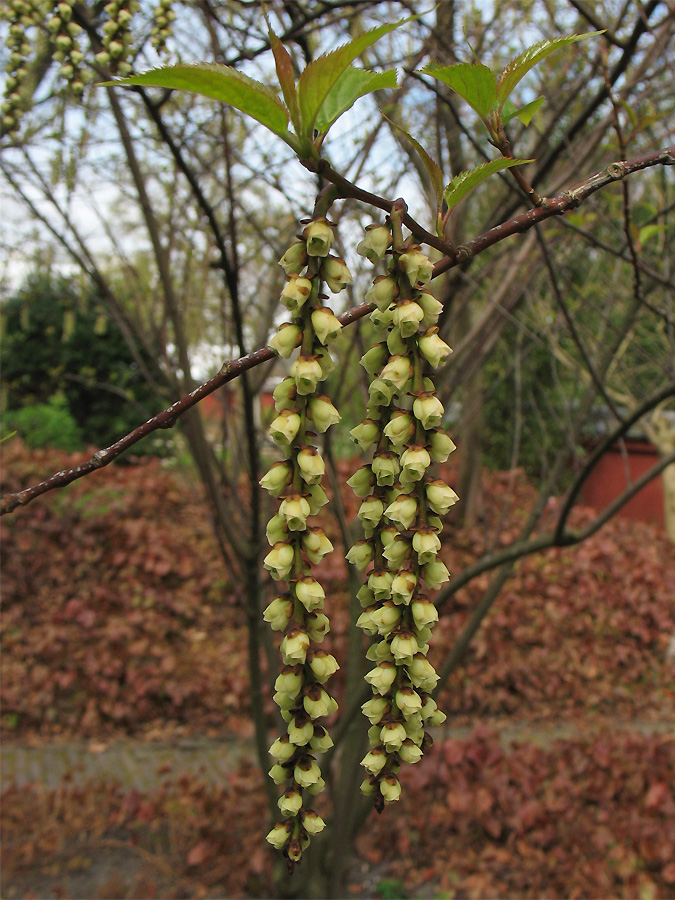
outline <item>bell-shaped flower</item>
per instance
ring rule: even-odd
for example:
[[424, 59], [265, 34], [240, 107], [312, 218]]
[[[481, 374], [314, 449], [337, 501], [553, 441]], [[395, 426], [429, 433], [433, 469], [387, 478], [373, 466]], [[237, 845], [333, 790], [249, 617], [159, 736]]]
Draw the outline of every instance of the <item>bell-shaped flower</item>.
[[425, 315], [420, 305], [412, 300], [404, 300], [396, 305], [393, 312], [393, 322], [398, 328], [402, 337], [407, 338], [417, 333], [420, 323]]
[[370, 316], [371, 323], [376, 330], [383, 331], [387, 331], [392, 326], [393, 320], [393, 308], [382, 310], [377, 309], [372, 312]]
[[314, 732], [314, 726], [310, 717], [303, 711], [297, 714], [289, 721], [287, 729], [289, 739], [291, 743], [297, 746], [304, 746], [312, 739]]
[[401, 610], [393, 602], [388, 600], [380, 606], [373, 609], [370, 613], [370, 618], [375, 626], [376, 630], [380, 635], [387, 636], [399, 623], [401, 619]]
[[411, 445], [405, 450], [401, 456], [401, 481], [409, 483], [418, 481], [422, 479], [431, 463], [431, 459], [429, 454], [425, 447], [418, 445]]
[[443, 584], [449, 580], [450, 574], [444, 563], [437, 559], [422, 566], [421, 572], [426, 586], [429, 590], [438, 590]]
[[398, 750], [407, 736], [404, 726], [398, 722], [391, 722], [384, 724], [380, 732], [380, 741], [389, 753]]
[[307, 499], [299, 494], [295, 493], [287, 496], [282, 500], [279, 509], [279, 514], [286, 522], [289, 531], [301, 531], [305, 530], [307, 517], [310, 515], [310, 505]]
[[296, 748], [290, 741], [287, 735], [283, 735], [275, 740], [269, 749], [269, 754], [280, 762], [288, 761], [296, 752]]
[[379, 530], [379, 535], [383, 548], [388, 548], [391, 543], [396, 540], [399, 532], [395, 525], [389, 525]]
[[273, 696], [273, 700], [278, 707], [282, 710], [290, 710], [297, 705], [297, 694], [292, 694], [282, 691], [276, 691]]
[[396, 662], [399, 664], [407, 665], [412, 662], [415, 655], [420, 650], [414, 634], [410, 631], [401, 631], [393, 637], [390, 643], [390, 648]]
[[405, 356], [409, 350], [407, 342], [401, 334], [400, 330], [397, 328], [393, 328], [387, 336], [387, 345], [390, 355], [395, 356]]
[[283, 815], [290, 817], [297, 815], [303, 805], [301, 792], [294, 788], [288, 790], [279, 798], [278, 803], [279, 808]]
[[313, 648], [308, 654], [307, 659], [311, 669], [317, 681], [323, 684], [340, 668], [338, 663], [334, 656], [323, 649], [317, 648]]
[[347, 481], [347, 483], [357, 497], [362, 498], [368, 497], [372, 494], [372, 490], [375, 484], [375, 479], [371, 467], [367, 465], [359, 468]]
[[314, 732], [309, 744], [309, 745], [313, 751], [322, 753], [334, 746], [334, 742], [324, 727], [315, 723], [314, 726]]
[[413, 764], [419, 761], [423, 755], [421, 750], [410, 738], [406, 738], [399, 749], [398, 754], [402, 762], [409, 764]]
[[388, 423], [384, 428], [384, 433], [389, 439], [393, 445], [398, 447], [408, 442], [415, 433], [415, 424], [413, 419], [408, 412], [396, 410], [392, 415]]
[[318, 684], [311, 684], [306, 694], [303, 699], [303, 705], [308, 715], [313, 720], [329, 715], [337, 709], [337, 705], [334, 699], [329, 695], [327, 691]]
[[391, 595], [391, 586], [393, 579], [393, 574], [383, 569], [374, 569], [370, 574], [368, 578], [367, 584], [373, 594], [375, 600], [378, 602], [388, 599]]
[[309, 402], [309, 411], [315, 427], [319, 433], [324, 433], [332, 425], [336, 424], [340, 421], [341, 417], [337, 410], [328, 397], [324, 395], [310, 397]]
[[391, 597], [393, 602], [398, 605], [409, 605], [417, 585], [418, 578], [416, 573], [409, 569], [401, 569], [394, 577], [391, 588]]
[[377, 375], [385, 365], [389, 357], [389, 352], [385, 343], [378, 343], [371, 347], [360, 359], [360, 365], [372, 376]]
[[434, 668], [422, 654], [418, 653], [411, 662], [406, 664], [406, 668], [411, 681], [415, 686], [423, 691], [428, 692], [433, 691], [439, 678]]
[[390, 712], [391, 704], [385, 697], [373, 697], [361, 706], [363, 713], [369, 720], [371, 724], [378, 724], [386, 713]]
[[367, 526], [376, 527], [382, 517], [384, 509], [382, 501], [375, 495], [370, 495], [364, 499], [359, 508], [357, 514], [362, 523]]
[[287, 275], [299, 275], [307, 264], [307, 253], [305, 241], [300, 241], [292, 244], [277, 263], [284, 269]]
[[410, 359], [406, 356], [392, 356], [386, 364], [380, 373], [379, 378], [387, 383], [393, 385], [399, 392], [403, 389], [412, 376], [413, 368]]
[[368, 585], [369, 584], [363, 584], [356, 594], [356, 596], [363, 608], [367, 608], [375, 603], [375, 597], [374, 593]]
[[280, 415], [283, 410], [290, 410], [294, 405], [297, 395], [297, 391], [294, 379], [289, 376], [281, 381], [275, 388], [273, 392], [273, 398], [275, 402], [275, 408]]
[[395, 277], [391, 275], [379, 276], [375, 279], [371, 288], [366, 292], [365, 299], [367, 303], [373, 303], [380, 312], [385, 312], [399, 295], [399, 290], [397, 281]]
[[306, 483], [310, 485], [319, 483], [325, 471], [325, 464], [323, 459], [319, 453], [317, 448], [312, 446], [304, 446], [299, 451], [296, 457], [296, 461], [299, 468], [301, 477]]
[[296, 625], [288, 629], [281, 641], [280, 650], [283, 660], [286, 665], [304, 664], [310, 644], [310, 638], [307, 632]]
[[409, 719], [410, 717], [419, 713], [422, 707], [422, 701], [420, 695], [411, 687], [405, 686], [399, 688], [395, 696], [396, 705], [403, 715], [405, 719]]
[[316, 784], [321, 777], [321, 771], [315, 759], [309, 755], [301, 758], [294, 767], [294, 780], [303, 788], [307, 788], [311, 785]]
[[271, 831], [267, 834], [266, 839], [276, 850], [281, 850], [291, 838], [292, 824], [291, 820], [285, 820], [287, 821], [277, 823]]
[[316, 335], [321, 343], [325, 345], [330, 341], [336, 338], [342, 327], [340, 322], [329, 307], [321, 307], [313, 311], [311, 315], [312, 326]]
[[413, 601], [411, 608], [416, 628], [421, 629], [438, 621], [438, 611], [435, 605], [427, 598], [420, 598]]
[[323, 374], [321, 366], [317, 358], [313, 356], [308, 357], [300, 356], [291, 365], [290, 373], [295, 381], [298, 395], [305, 396], [314, 393], [318, 384], [323, 379]]
[[270, 338], [268, 345], [280, 356], [284, 358], [289, 358], [293, 352], [300, 344], [302, 340], [302, 329], [299, 325], [292, 323], [283, 323], [279, 328], [275, 335]]
[[418, 502], [416, 497], [412, 494], [401, 494], [385, 509], [385, 515], [398, 526], [402, 532], [410, 528], [416, 518], [418, 510]]
[[307, 615], [305, 623], [307, 630], [312, 641], [319, 644], [330, 630], [330, 626], [328, 618], [323, 612], [312, 612]]
[[321, 257], [327, 257], [331, 246], [335, 238], [333, 230], [325, 218], [322, 217], [311, 222], [306, 226], [302, 233], [303, 240], [306, 242], [307, 251], [310, 256]]
[[304, 682], [302, 666], [298, 665], [289, 666], [285, 665], [275, 681], [275, 690], [278, 692], [283, 692], [294, 695], [297, 695]]
[[373, 559], [373, 547], [371, 541], [358, 540], [351, 548], [346, 555], [346, 559], [360, 571], [364, 571]]
[[350, 434], [361, 449], [362, 451], [366, 451], [375, 443], [379, 440], [380, 434], [380, 429], [378, 423], [371, 419], [365, 419], [358, 425], [351, 429]]
[[394, 658], [387, 640], [383, 640], [371, 645], [366, 652], [366, 658], [378, 664], [384, 662], [394, 662]]
[[329, 502], [326, 493], [320, 484], [308, 485], [304, 495], [310, 505], [310, 515], [313, 516], [317, 514], [323, 506]]
[[409, 541], [397, 535], [396, 539], [390, 542], [383, 550], [383, 556], [387, 561], [392, 572], [397, 572], [406, 562], [410, 554], [410, 550], [411, 546]]
[[435, 479], [426, 485], [426, 493], [428, 502], [433, 511], [440, 515], [445, 515], [449, 510], [459, 499], [455, 491], [440, 479]]
[[452, 351], [447, 343], [439, 337], [438, 331], [438, 327], [432, 326], [419, 338], [418, 345], [421, 353], [434, 370], [443, 364]]
[[383, 695], [388, 693], [397, 676], [397, 668], [393, 663], [389, 662], [383, 661], [365, 675], [365, 679], [371, 686], [374, 692]]
[[293, 602], [289, 594], [285, 594], [277, 597], [268, 605], [263, 614], [263, 618], [270, 626], [274, 631], [283, 631], [287, 627], [293, 612]]
[[360, 792], [366, 796], [371, 796], [379, 791], [379, 786], [375, 776], [369, 774], [362, 782], [360, 786]]
[[309, 560], [312, 564], [317, 564], [329, 553], [333, 551], [333, 545], [319, 526], [313, 526], [305, 530], [302, 536], [302, 548], [306, 553]]
[[308, 834], [313, 835], [320, 833], [325, 827], [325, 822], [314, 809], [304, 809], [301, 814], [302, 822], [304, 828]]
[[270, 572], [274, 580], [280, 581], [286, 578], [290, 571], [294, 560], [294, 550], [292, 545], [284, 542], [278, 542], [273, 545], [271, 550], [266, 556], [263, 561], [264, 568]]
[[421, 323], [421, 327], [425, 329], [436, 324], [443, 309], [443, 304], [438, 301], [430, 292], [422, 290], [415, 295], [415, 300], [422, 308], [424, 312], [424, 317]]
[[377, 406], [386, 406], [391, 402], [395, 390], [391, 384], [379, 378], [375, 378], [370, 382], [368, 390], [371, 403]]
[[291, 463], [287, 461], [279, 461], [274, 463], [265, 475], [260, 480], [259, 484], [273, 496], [278, 497], [292, 481], [293, 473], [293, 467]]
[[322, 585], [311, 576], [304, 576], [295, 581], [295, 590], [297, 598], [308, 612], [312, 611], [319, 608], [323, 608], [323, 604], [325, 599], [325, 593]]
[[406, 274], [411, 285], [414, 287], [425, 284], [432, 279], [433, 271], [433, 265], [426, 255], [422, 252], [418, 245], [412, 245], [407, 252], [403, 253], [399, 256], [398, 263]]
[[439, 726], [445, 722], [448, 716], [442, 711], [440, 709], [436, 709], [428, 718], [429, 725], [434, 726]]
[[386, 803], [396, 802], [400, 798], [401, 792], [401, 785], [396, 775], [390, 774], [384, 776], [379, 783], [380, 792]]
[[310, 279], [291, 276], [281, 292], [281, 301], [291, 313], [298, 313], [309, 297], [312, 289], [312, 283]]
[[412, 545], [417, 554], [418, 563], [421, 565], [434, 561], [441, 546], [441, 542], [434, 530], [429, 526], [420, 526], [413, 536]]
[[361, 765], [370, 773], [373, 775], [377, 775], [383, 769], [387, 762], [388, 758], [388, 754], [386, 750], [378, 747], [370, 750], [361, 761]]
[[[339, 293], [346, 285], [352, 281], [352, 276], [344, 260], [338, 257], [328, 256], [321, 265], [320, 272], [321, 277], [325, 282], [329, 289], [333, 293]], [[327, 342], [320, 337], [322, 344]], [[315, 331], [319, 332], [314, 324]]]
[[270, 435], [276, 443], [285, 448], [289, 446], [298, 433], [301, 423], [301, 419], [299, 414], [293, 410], [285, 409], [274, 419], [270, 426]]
[[360, 255], [366, 258], [374, 265], [383, 258], [387, 249], [390, 245], [392, 240], [390, 228], [385, 225], [370, 225], [366, 227], [366, 236], [357, 244], [356, 252]]
[[421, 423], [424, 428], [428, 430], [440, 425], [444, 412], [443, 404], [433, 392], [423, 392], [413, 401], [413, 411], [414, 415]]
[[455, 444], [445, 432], [441, 429], [437, 428], [429, 432], [428, 436], [430, 453], [432, 460], [437, 463], [444, 463], [456, 448]]

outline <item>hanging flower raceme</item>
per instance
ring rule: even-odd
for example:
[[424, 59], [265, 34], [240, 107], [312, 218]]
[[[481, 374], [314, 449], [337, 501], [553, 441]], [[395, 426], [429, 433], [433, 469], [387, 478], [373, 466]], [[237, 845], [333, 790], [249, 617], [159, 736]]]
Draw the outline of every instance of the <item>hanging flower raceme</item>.
[[294, 318], [281, 326], [269, 345], [284, 359], [296, 354], [288, 375], [273, 392], [277, 414], [270, 427], [270, 435], [283, 452], [285, 459], [275, 462], [261, 480], [261, 485], [279, 500], [278, 510], [266, 527], [270, 548], [263, 565], [281, 585], [278, 594], [263, 614], [272, 628], [282, 633], [280, 649], [284, 666], [275, 683], [275, 700], [287, 725], [287, 733], [275, 740], [269, 751], [275, 761], [268, 775], [285, 789], [278, 803], [283, 818], [266, 837], [271, 844], [284, 852], [290, 866], [299, 861], [312, 836], [324, 828], [324, 821], [309, 805], [310, 798], [324, 790], [324, 782], [316, 756], [332, 747], [332, 741], [321, 720], [335, 712], [337, 704], [323, 685], [339, 667], [334, 657], [318, 646], [330, 628], [324, 610], [325, 590], [312, 574], [312, 567], [334, 548], [322, 529], [309, 523], [328, 500], [321, 484], [325, 466], [314, 439], [341, 418], [329, 398], [321, 392], [321, 386], [333, 364], [326, 345], [336, 337], [342, 327], [319, 293], [322, 281], [335, 293], [352, 278], [343, 260], [329, 254], [334, 237], [331, 225], [323, 218], [312, 220], [279, 261], [288, 277], [280, 299]]
[[368, 577], [358, 594], [363, 610], [356, 624], [374, 639], [367, 656], [375, 665], [365, 676], [375, 696], [361, 707], [370, 722], [369, 737], [371, 748], [361, 763], [368, 772], [361, 791], [372, 796], [377, 810], [400, 797], [398, 774], [402, 763], [417, 763], [431, 740], [424, 726], [440, 724], [445, 718], [430, 695], [439, 678], [426, 658], [431, 629], [439, 615], [427, 592], [438, 589], [450, 575], [439, 558], [441, 518], [458, 498], [448, 484], [430, 475], [431, 464], [445, 462], [455, 445], [440, 427], [443, 409], [429, 374], [443, 363], [451, 351], [438, 334], [437, 321], [442, 305], [424, 288], [432, 274], [432, 265], [419, 247], [403, 241], [399, 223], [392, 230], [387, 226], [372, 227], [356, 250], [374, 263], [388, 254], [388, 273], [377, 278], [365, 298], [377, 307], [370, 317], [381, 339], [360, 361], [371, 377], [366, 418], [351, 433], [363, 452], [373, 448], [372, 461], [358, 470], [348, 482], [362, 502], [358, 513], [366, 539], [355, 543], [346, 558]]

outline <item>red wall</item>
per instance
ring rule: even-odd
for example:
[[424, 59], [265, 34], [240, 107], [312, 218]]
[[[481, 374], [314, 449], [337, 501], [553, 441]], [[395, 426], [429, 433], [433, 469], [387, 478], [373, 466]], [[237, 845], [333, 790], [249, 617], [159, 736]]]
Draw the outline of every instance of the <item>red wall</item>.
[[[624, 440], [622, 449], [619, 444], [614, 445], [598, 462], [587, 480], [581, 492], [581, 501], [601, 511], [628, 487], [627, 471], [632, 483], [659, 460], [658, 453], [652, 445], [644, 441]], [[661, 476], [658, 476], [651, 481], [620, 510], [619, 515], [634, 520], [650, 522], [665, 526], [663, 489]]]

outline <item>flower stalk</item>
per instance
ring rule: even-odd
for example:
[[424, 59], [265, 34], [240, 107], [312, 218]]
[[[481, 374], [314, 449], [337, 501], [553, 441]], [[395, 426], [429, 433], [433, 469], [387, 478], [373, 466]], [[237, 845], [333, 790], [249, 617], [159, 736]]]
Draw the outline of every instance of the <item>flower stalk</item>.
[[316, 756], [334, 745], [322, 721], [336, 712], [337, 704], [324, 685], [339, 666], [334, 657], [319, 647], [330, 626], [324, 611], [325, 591], [312, 572], [312, 567], [334, 548], [322, 529], [309, 522], [329, 500], [321, 485], [325, 466], [315, 438], [340, 420], [339, 413], [320, 387], [333, 366], [327, 346], [339, 333], [341, 325], [320, 293], [322, 283], [335, 294], [352, 278], [344, 261], [330, 253], [334, 237], [333, 228], [324, 217], [312, 220], [279, 261], [288, 278], [280, 299], [294, 318], [281, 326], [269, 345], [284, 359], [295, 355], [289, 374], [273, 392], [277, 414], [270, 427], [270, 434], [285, 458], [274, 463], [261, 480], [261, 485], [279, 500], [277, 512], [268, 523], [267, 534], [271, 548], [263, 564], [280, 585], [278, 594], [263, 614], [272, 629], [282, 632], [280, 650], [284, 666], [275, 683], [275, 698], [288, 732], [275, 740], [269, 751], [275, 762], [268, 775], [284, 789], [278, 803], [283, 819], [267, 834], [267, 840], [285, 855], [290, 870], [299, 862], [313, 835], [322, 831], [326, 823], [308, 804], [326, 786]]
[[366, 655], [375, 665], [365, 676], [374, 696], [361, 707], [371, 724], [369, 731], [370, 750], [361, 762], [367, 773], [360, 789], [372, 798], [377, 811], [400, 798], [401, 788], [398, 776], [402, 763], [415, 764], [432, 741], [425, 727], [439, 724], [446, 718], [430, 695], [439, 679], [427, 658], [431, 630], [439, 615], [429, 595], [450, 577], [447, 568], [438, 558], [442, 526], [441, 517], [458, 498], [449, 486], [429, 473], [433, 463], [444, 463], [455, 446], [440, 426], [444, 411], [433, 384], [433, 370], [443, 364], [452, 350], [438, 335], [437, 321], [442, 305], [425, 289], [434, 268], [420, 247], [403, 238], [401, 223], [402, 211], [395, 206], [387, 225], [369, 230], [357, 250], [373, 262], [387, 257], [387, 274], [377, 277], [366, 297], [378, 307], [370, 316], [380, 340], [360, 361], [371, 377], [366, 418], [351, 433], [362, 450], [374, 449], [371, 463], [360, 468], [348, 482], [362, 502], [358, 513], [366, 540], [358, 541], [346, 556], [367, 578], [358, 595], [363, 611], [356, 624], [374, 639]]

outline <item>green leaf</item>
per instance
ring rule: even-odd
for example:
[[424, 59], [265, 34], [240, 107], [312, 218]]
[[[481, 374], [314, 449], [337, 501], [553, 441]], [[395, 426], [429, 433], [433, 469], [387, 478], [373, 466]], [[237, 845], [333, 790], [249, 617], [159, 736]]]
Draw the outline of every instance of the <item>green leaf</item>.
[[534, 161], [530, 159], [523, 159], [501, 158], [487, 162], [476, 168], [459, 174], [452, 179], [445, 189], [444, 197], [450, 211], [475, 188], [493, 174], [501, 170]]
[[276, 95], [265, 85], [227, 66], [216, 64], [180, 65], [158, 68], [141, 74], [102, 83], [106, 86], [149, 86], [188, 91], [223, 102], [252, 117], [290, 144], [293, 140], [287, 129], [289, 117], [288, 112]]
[[304, 135], [311, 139], [318, 114], [332, 89], [346, 68], [366, 49], [383, 36], [416, 17], [410, 17], [398, 22], [379, 26], [368, 31], [346, 44], [312, 61], [303, 71], [298, 80], [297, 91]]
[[422, 73], [431, 75], [447, 85], [458, 94], [485, 120], [497, 99], [497, 88], [495, 75], [487, 66], [480, 64], [461, 63], [445, 67], [432, 63], [422, 69]]
[[384, 88], [396, 87], [397, 81], [395, 69], [379, 73], [349, 66], [339, 77], [328, 94], [316, 116], [314, 128], [321, 133], [325, 133], [343, 113], [352, 107], [356, 100], [370, 92]]
[[649, 224], [639, 229], [638, 236], [638, 242], [642, 247], [651, 238], [664, 232], [665, 230], [664, 225], [654, 224]]
[[439, 206], [443, 195], [443, 175], [441, 169], [438, 164], [428, 153], [420, 143], [396, 123], [384, 116], [385, 119], [412, 143], [421, 158], [426, 170], [429, 175], [438, 206]]
[[501, 120], [502, 124], [505, 124], [516, 116], [526, 127], [530, 122], [543, 103], [545, 98], [539, 97], [532, 101], [517, 109], [514, 104], [508, 99], [505, 101], [502, 109]]
[[301, 120], [291, 58], [285, 47], [273, 30], [269, 26], [269, 35], [271, 48], [274, 56], [277, 75], [284, 99], [297, 135], [301, 134]]
[[506, 99], [515, 87], [528, 71], [546, 57], [571, 44], [592, 36], [603, 34], [602, 30], [581, 35], [571, 35], [544, 41], [531, 46], [513, 59], [500, 74], [497, 83], [497, 97], [501, 109]]

